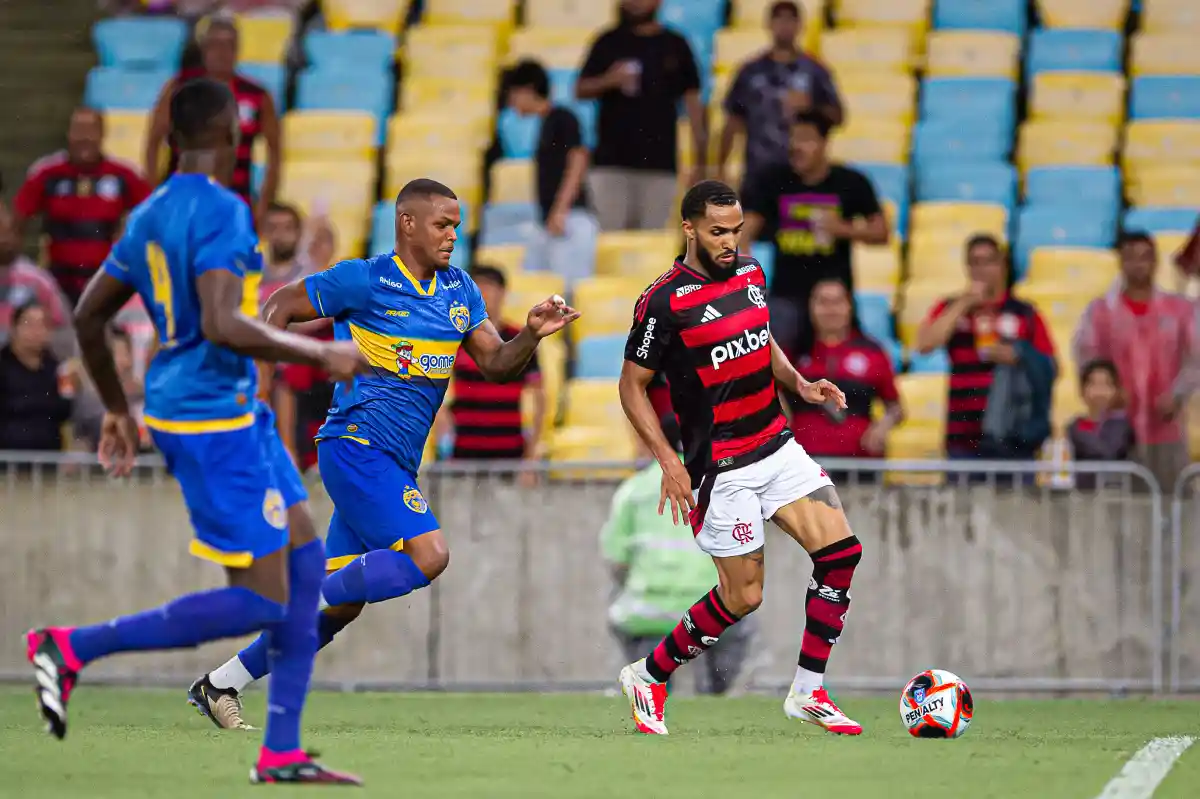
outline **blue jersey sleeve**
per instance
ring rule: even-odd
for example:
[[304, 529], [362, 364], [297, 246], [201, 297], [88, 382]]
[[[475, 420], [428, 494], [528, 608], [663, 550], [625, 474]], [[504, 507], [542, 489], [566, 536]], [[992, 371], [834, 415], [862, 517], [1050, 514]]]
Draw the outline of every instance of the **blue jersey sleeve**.
[[194, 221], [193, 230], [195, 256], [193, 261], [196, 277], [214, 269], [224, 269], [244, 278], [248, 272], [258, 272], [253, 263], [258, 256], [258, 242], [249, 207], [239, 199], [230, 197], [213, 205], [210, 211]]
[[368, 302], [370, 283], [368, 264], [360, 260], [342, 261], [327, 269], [305, 278], [304, 283], [309, 298], [313, 307], [321, 317], [335, 318], [352, 311], [365, 309]]
[[479, 288], [472, 278], [464, 273], [462, 277], [463, 286], [466, 296], [466, 302], [469, 312], [470, 325], [465, 332], [469, 333], [485, 321], [488, 317], [486, 306]]

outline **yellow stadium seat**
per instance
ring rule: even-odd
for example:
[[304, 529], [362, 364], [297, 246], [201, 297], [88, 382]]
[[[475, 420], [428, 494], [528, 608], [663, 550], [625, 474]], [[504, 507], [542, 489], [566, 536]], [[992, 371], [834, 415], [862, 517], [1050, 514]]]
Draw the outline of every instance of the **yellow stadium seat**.
[[1083, 401], [1080, 391], [1080, 387], [1076, 373], [1066, 371], [1060, 363], [1059, 376], [1054, 385], [1052, 392], [1052, 407], [1051, 420], [1054, 428], [1059, 431], [1065, 432], [1070, 423], [1073, 419], [1086, 413], [1086, 406]]
[[235, 23], [239, 33], [239, 60], [243, 63], [261, 63], [280, 64], [285, 60], [293, 29], [293, 18], [289, 15], [258, 15], [250, 16], [242, 15], [235, 18]]
[[1006, 239], [1008, 216], [1006, 208], [999, 204], [955, 202], [925, 202], [916, 204], [911, 208], [910, 223], [913, 237], [928, 232], [965, 242], [971, 236], [982, 233], [993, 235], [1002, 241]]
[[1200, 31], [1200, 7], [1192, 0], [1142, 0], [1141, 17], [1141, 30], [1148, 32], [1164, 32], [1187, 31], [1194, 35]]
[[1020, 130], [1017, 160], [1022, 173], [1037, 166], [1060, 166], [1111, 165], [1117, 147], [1118, 131], [1113, 125], [1094, 122], [1071, 123], [1058, 120], [1042, 120], [1023, 123]]
[[365, 214], [351, 210], [347, 210], [329, 214], [326, 218], [333, 231], [334, 241], [334, 262], [351, 258], [358, 258], [363, 256], [368, 230], [369, 217]]
[[916, 281], [918, 289], [925, 291], [930, 288], [929, 284], [940, 283], [943, 290], [948, 286], [956, 288], [966, 280], [965, 275], [964, 250], [965, 241], [955, 236], [940, 236], [936, 234], [920, 234], [913, 237], [910, 242], [907, 262], [909, 280]]
[[914, 118], [916, 103], [916, 81], [911, 75], [893, 72], [884, 72], [875, 74], [851, 72], [839, 81], [838, 87], [850, 119], [860, 114], [875, 119], [886, 119], [911, 124]]
[[1001, 77], [1015, 79], [1018, 75], [1020, 41], [1016, 35], [1002, 32], [949, 30], [951, 31], [933, 31], [928, 37], [926, 62], [927, 74], [932, 77]]
[[1122, 164], [1126, 172], [1126, 179], [1138, 183], [1141, 170], [1153, 166], [1167, 166], [1178, 167], [1200, 164], [1200, 121], [1132, 121], [1126, 128], [1125, 146], [1122, 155]]
[[906, 421], [909, 423], [903, 426], [922, 426], [936, 429], [944, 426], [948, 394], [948, 376], [944, 374], [905, 374], [897, 377], [897, 388], [905, 408]]
[[1196, 36], [1194, 32], [1173, 32], [1151, 33], [1141, 32], [1134, 34], [1131, 41], [1130, 70], [1134, 77], [1153, 75], [1193, 75], [1200, 74], [1200, 47], [1196, 47]]
[[485, 246], [477, 248], [473, 255], [473, 259], [476, 264], [491, 266], [500, 270], [505, 274], [506, 279], [521, 272], [525, 254], [525, 246], [517, 244], [512, 245], [503, 245]]
[[506, 272], [507, 288], [503, 317], [514, 320], [524, 320], [532, 307], [554, 294], [565, 295], [566, 287], [564, 278], [560, 275], [548, 272]]
[[344, 159], [351, 160], [369, 160], [373, 162], [376, 154], [377, 122], [375, 115], [367, 112], [343, 111], [290, 111], [283, 116], [282, 139], [285, 161], [300, 160], [320, 161]]
[[923, 48], [926, 34], [930, 26], [929, 20], [931, 0], [838, 0], [837, 7], [838, 25], [852, 28], [871, 27], [897, 27], [907, 32], [912, 42], [919, 48]]
[[1123, 29], [1129, 8], [1129, 0], [1037, 0], [1037, 7], [1044, 25], [1051, 28], [1093, 28], [1111, 30]]
[[621, 406], [616, 381], [599, 379], [576, 379], [567, 380], [565, 388], [565, 404], [563, 426], [567, 428], [578, 426], [591, 426], [606, 427], [612, 436], [617, 429], [624, 429], [625, 419]]
[[321, 5], [327, 29], [334, 31], [341, 31], [357, 28], [372, 28], [382, 30], [398, 36], [403, 27], [405, 15], [409, 4], [408, 0], [323, 0]]
[[[896, 427], [889, 433], [886, 446], [886, 456], [889, 461], [925, 461], [940, 460], [944, 458], [944, 434], [941, 429], [930, 425], [920, 425], [909, 422]], [[890, 471], [885, 474], [885, 483], [889, 485], [905, 485], [936, 486], [945, 482], [945, 474], [937, 471], [908, 472]]]
[[675, 230], [612, 232], [601, 233], [597, 239], [596, 262], [595, 270], [597, 275], [634, 278], [644, 281], [647, 285], [670, 268], [681, 247], [679, 231]]
[[1150, 166], [1140, 169], [1127, 183], [1126, 188], [1131, 204], [1137, 206], [1187, 208], [1200, 207], [1200, 164], [1173, 166], [1169, 165], [1157, 166]]
[[1174, 257], [1190, 238], [1190, 232], [1164, 232], [1154, 234], [1155, 243], [1158, 254], [1158, 268], [1156, 274], [1156, 283], [1160, 289], [1173, 292], [1186, 293], [1189, 281], [1174, 263]]
[[[554, 432], [547, 443], [547, 458], [552, 464], [590, 463], [602, 463], [606, 462], [632, 464], [636, 456], [636, 451], [632, 433], [627, 422], [622, 420], [620, 428], [603, 426], [601, 421], [594, 421], [588, 426], [565, 427]], [[549, 473], [550, 479], [563, 480], [616, 480], [627, 476], [633, 472], [632, 466], [605, 469], [575, 467], [552, 469]]]
[[[394, 198], [405, 183], [417, 178], [426, 177], [439, 181], [453, 189], [457, 196], [471, 209], [481, 208], [482, 198], [481, 169], [481, 155], [475, 151], [458, 156], [454, 153], [440, 153], [435, 156], [430, 153], [415, 150], [411, 153], [391, 155], [386, 164], [385, 197]], [[469, 229], [469, 225], [464, 221], [464, 227]]]
[[826, 31], [821, 35], [821, 53], [826, 64], [841, 81], [852, 71], [880, 72], [887, 71], [910, 72], [914, 63], [913, 40], [903, 28], [850, 28]]
[[574, 306], [583, 314], [571, 327], [575, 342], [594, 335], [624, 335], [630, 330], [635, 302], [648, 283], [639, 279], [615, 277], [594, 277], [576, 281], [572, 297]]
[[533, 159], [502, 159], [494, 164], [491, 169], [491, 188], [490, 201], [496, 203], [519, 203], [536, 201], [535, 168]]
[[856, 290], [877, 293], [893, 294], [899, 285], [902, 272], [899, 243], [894, 240], [887, 245], [878, 246], [855, 243], [853, 247], [853, 269], [854, 285]]
[[762, 30], [734, 29], [722, 29], [717, 32], [714, 41], [713, 59], [714, 69], [718, 72], [734, 72], [745, 62], [764, 53], [769, 45], [769, 40]]
[[595, 36], [595, 31], [589, 28], [566, 28], [522, 27], [515, 31], [510, 39], [506, 62], [511, 63], [528, 58], [536, 59], [548, 69], [559, 68], [576, 68], [581, 67], [591, 41]]
[[1044, 284], [1023, 285], [1014, 291], [1016, 296], [1034, 305], [1048, 325], [1069, 324], [1076, 324], [1088, 305], [1098, 295], [1081, 293], [1075, 285], [1062, 283], [1056, 284]]
[[149, 123], [149, 114], [144, 112], [109, 111], [104, 113], [104, 149], [107, 155], [130, 162], [141, 174], [144, 157], [146, 137]]
[[484, 116], [465, 120], [457, 117], [451, 112], [430, 110], [402, 113], [389, 118], [387, 137], [389, 159], [394, 156], [406, 157], [414, 153], [475, 151], [485, 148], [491, 136], [490, 109]]
[[1084, 72], [1043, 72], [1034, 76], [1030, 105], [1032, 119], [1062, 119], [1075, 122], [1088, 121], [1101, 121], [1116, 124], [1124, 120], [1125, 112], [1125, 77], [1118, 73]]
[[472, 25], [506, 29], [513, 26], [517, 2], [513, 0], [426, 0], [423, 20], [426, 25]]
[[450, 77], [474, 79], [481, 75], [490, 75], [495, 71], [499, 58], [495, 32], [492, 28], [478, 25], [423, 25], [411, 29], [406, 33], [403, 51], [404, 79]]
[[415, 111], [438, 112], [456, 118], [461, 116], [471, 120], [485, 114], [489, 119], [494, 111], [496, 97], [494, 74], [477, 76], [474, 80], [459, 78], [443, 78], [420, 76], [403, 80], [401, 106], [406, 113]]
[[1022, 288], [1043, 285], [1051, 286], [1064, 283], [1077, 286], [1080, 293], [1093, 295], [1105, 292], [1119, 274], [1119, 261], [1116, 253], [1108, 249], [1061, 247], [1038, 247], [1032, 251], [1028, 268], [1022, 283]]
[[375, 199], [376, 171], [375, 164], [369, 162], [315, 161], [289, 162], [283, 164], [279, 192], [280, 198], [298, 207], [307, 215], [318, 209], [327, 209], [330, 217], [353, 213], [361, 214], [364, 221]]
[[616, 22], [616, 4], [599, 2], [595, 0], [528, 0], [525, 9], [525, 26], [530, 27], [570, 27], [596, 29], [608, 27]]
[[1066, 369], [1067, 364], [1063, 363], [1063, 357], [1072, 355], [1074, 336], [1079, 322], [1079, 318], [1063, 320], [1046, 320], [1047, 329], [1055, 350], [1056, 356], [1059, 360], [1059, 374], [1070, 378], [1071, 374]]
[[[752, 29], [762, 32], [766, 26], [768, 12], [776, 0], [733, 0], [732, 27], [739, 29]], [[800, 0], [799, 4], [803, 10], [803, 18], [802, 47], [806, 52], [815, 53], [819, 46], [819, 37], [825, 26], [825, 14], [826, 0]], [[766, 44], [766, 36], [762, 41]]]
[[895, 164], [903, 164], [909, 161], [911, 128], [908, 124], [892, 120], [879, 120], [851, 115], [847, 126], [834, 132], [831, 137], [830, 148], [831, 157], [838, 162], [869, 162]]
[[965, 285], [965, 278], [960, 267], [957, 280], [953, 280], [947, 268], [943, 275], [932, 278], [925, 278], [915, 274], [909, 284], [904, 287], [902, 299], [897, 314], [897, 328], [902, 343], [909, 347], [915, 346], [917, 330], [934, 306], [945, 298], [961, 291], [961, 287]]

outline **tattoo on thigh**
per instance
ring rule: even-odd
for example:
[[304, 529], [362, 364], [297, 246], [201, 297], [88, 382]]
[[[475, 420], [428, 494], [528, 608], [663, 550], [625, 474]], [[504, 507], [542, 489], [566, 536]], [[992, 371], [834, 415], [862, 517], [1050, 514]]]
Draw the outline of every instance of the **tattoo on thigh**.
[[765, 544], [764, 546], [744, 555], [745, 558], [756, 563], [756, 564], [761, 565], [765, 562]]
[[806, 500], [822, 503], [834, 509], [841, 510], [842, 506], [835, 489], [831, 486], [823, 486], [803, 498]]

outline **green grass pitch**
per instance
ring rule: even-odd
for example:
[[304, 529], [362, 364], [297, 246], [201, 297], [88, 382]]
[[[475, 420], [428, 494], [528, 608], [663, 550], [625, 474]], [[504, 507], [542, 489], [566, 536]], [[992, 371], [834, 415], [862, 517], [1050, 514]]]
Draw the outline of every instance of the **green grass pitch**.
[[[1154, 737], [1200, 733], [1200, 704], [1188, 701], [994, 701], [977, 696], [975, 723], [964, 738], [954, 741], [914, 740], [903, 731], [893, 699], [842, 697], [843, 708], [867, 727], [862, 738], [833, 737], [786, 719], [776, 698], [674, 699], [668, 707], [669, 738], [638, 736], [631, 731], [624, 699], [589, 695], [314, 694], [308, 709], [306, 745], [319, 750], [330, 765], [362, 774], [368, 787], [348, 795], [440, 799], [612, 797], [791, 799], [887, 799], [943, 797], [1093, 799], [1135, 751]], [[117, 799], [267, 796], [312, 796], [319, 788], [249, 787], [246, 777], [258, 745], [258, 733], [219, 732], [184, 703], [184, 691], [130, 690], [84, 686], [72, 701], [70, 734], [61, 744], [42, 733], [30, 687], [0, 687], [0, 797]], [[1186, 752], [1156, 792], [1155, 799], [1194, 799], [1200, 795], [1200, 744]], [[264, 692], [254, 691], [247, 701], [247, 720], [261, 724]]]

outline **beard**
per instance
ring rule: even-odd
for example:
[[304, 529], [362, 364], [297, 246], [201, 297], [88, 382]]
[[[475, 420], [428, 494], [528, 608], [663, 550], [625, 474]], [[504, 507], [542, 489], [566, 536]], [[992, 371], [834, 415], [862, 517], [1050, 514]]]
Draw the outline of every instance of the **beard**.
[[276, 245], [272, 244], [270, 247], [271, 258], [273, 263], [284, 263], [289, 262], [295, 259], [298, 248], [296, 244], [284, 245]]
[[[727, 280], [735, 275], [737, 265], [736, 253], [733, 261], [728, 267], [723, 265], [714, 258], [706, 249], [699, 247], [697, 250], [697, 258], [708, 274], [716, 280], [721, 281]], [[726, 250], [718, 254], [718, 256], [728, 254]]]

